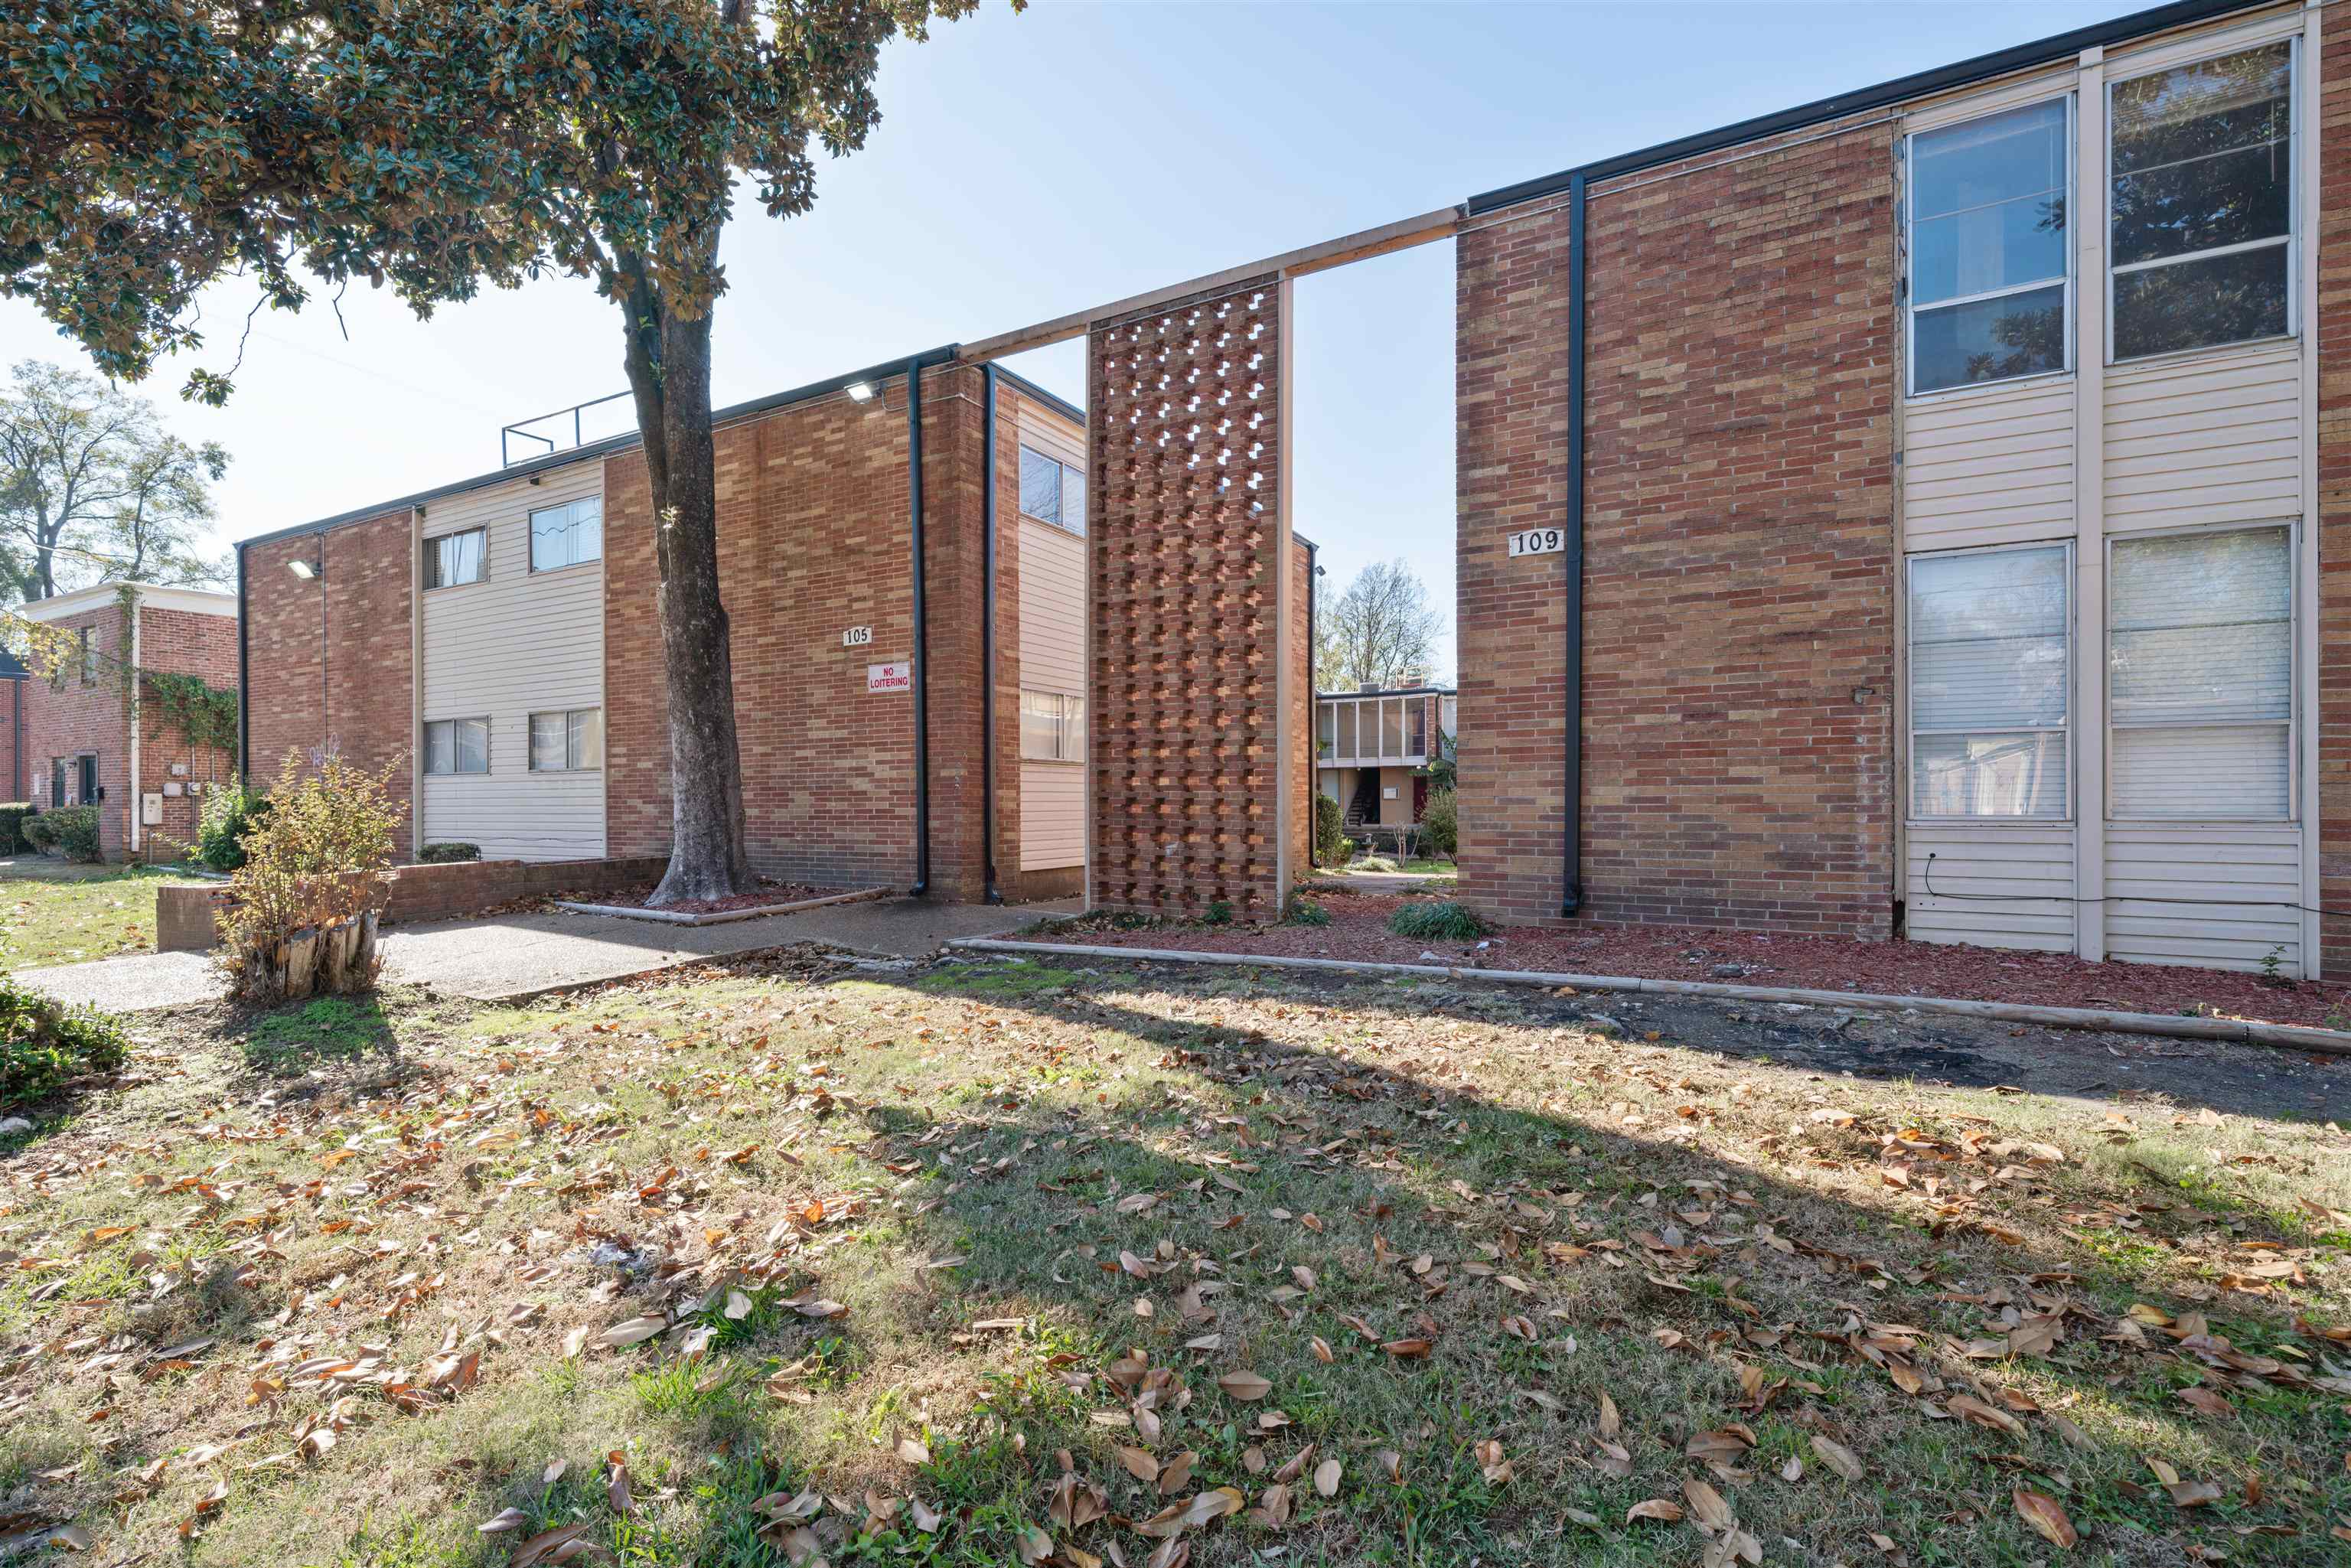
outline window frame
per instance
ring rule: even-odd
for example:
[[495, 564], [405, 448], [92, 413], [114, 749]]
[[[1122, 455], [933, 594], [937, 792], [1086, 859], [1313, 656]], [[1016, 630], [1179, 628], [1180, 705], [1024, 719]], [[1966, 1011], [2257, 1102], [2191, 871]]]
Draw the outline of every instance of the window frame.
[[[1054, 463], [1061, 472], [1057, 475], [1056, 508], [1062, 517], [1050, 518], [1029, 511], [1022, 505], [1016, 506], [1019, 516], [1061, 530], [1081, 538], [1087, 537], [1086, 519], [1081, 516], [1074, 528], [1067, 521], [1068, 476], [1072, 473], [1076, 474], [1090, 500], [1091, 492], [1084, 465], [1073, 464], [1056, 451], [1024, 439], [1017, 439], [1017, 451], [1024, 456], [1032, 454], [1040, 459]], [[1016, 472], [1016, 488], [1024, 489]]]
[[[525, 733], [527, 772], [549, 774], [592, 773], [603, 771], [601, 706], [590, 706], [556, 710], [533, 710], [527, 714]], [[539, 719], [559, 716], [564, 720], [566, 761], [562, 767], [540, 767], [532, 731]], [[574, 722], [580, 715], [597, 715], [599, 728], [599, 759], [592, 765], [576, 761], [574, 751]]]
[[[2075, 373], [2079, 300], [2076, 227], [2080, 211], [2078, 93], [2071, 86], [2056, 91], [1985, 108], [1982, 112], [1930, 125], [1904, 133], [1902, 153], [1901, 265], [1899, 285], [1902, 293], [1905, 396], [1911, 400], [1938, 398], [2070, 376]], [[2054, 101], [2064, 105], [2066, 234], [2064, 242], [2062, 362], [2059, 368], [1919, 391], [1916, 328], [1919, 307], [1916, 293], [1916, 140]], [[1934, 301], [1925, 308], [1940, 310], [2047, 288], [2053, 280], [2043, 280]]]
[[[1081, 731], [1079, 747], [1074, 755], [1069, 752], [1071, 703], [1079, 705], [1081, 726], [1087, 700], [1084, 695], [1041, 688], [1020, 688], [1022, 708], [1019, 733], [1019, 761], [1059, 765], [1082, 765], [1086, 763], [1086, 732]], [[1030, 698], [1054, 697], [1059, 703], [1056, 735], [1056, 754], [1050, 757], [1033, 755], [1029, 751], [1026, 705]]]
[[[604, 559], [602, 497], [600, 492], [534, 507], [526, 507], [525, 534], [527, 576], [542, 576], [591, 565], [601, 566]], [[543, 567], [537, 563], [537, 542], [538, 535], [535, 523], [536, 517], [559, 510], [569, 512], [584, 503], [592, 503], [596, 506], [599, 542], [595, 556]], [[574, 520], [566, 524], [567, 533], [578, 526]]]
[[77, 664], [80, 685], [85, 687], [98, 684], [98, 665], [99, 649], [95, 636], [95, 627], [85, 624], [78, 629]]
[[[476, 524], [423, 538], [421, 541], [420, 576], [423, 581], [423, 591], [434, 592], [447, 589], [477, 585], [490, 580], [490, 559], [486, 524]], [[482, 534], [479, 574], [475, 578], [457, 582], [442, 582], [434, 580], [434, 567], [438, 558], [437, 546], [444, 540], [458, 538], [468, 533]]]
[[[2158, 363], [2173, 358], [2240, 350], [2301, 339], [2301, 238], [2306, 215], [2304, 210], [2301, 160], [2304, 154], [2304, 95], [2305, 91], [2304, 35], [2299, 30], [2279, 36], [2236, 39], [2227, 45], [2105, 78], [2103, 91], [2103, 183], [2099, 206], [2104, 231], [2099, 240], [2104, 275], [2104, 364], [2109, 368]], [[2262, 239], [2118, 266], [2113, 262], [2114, 95], [2123, 85], [2237, 54], [2262, 48], [2280, 42], [2288, 44], [2287, 227], [2283, 240]], [[2282, 333], [2118, 358], [2116, 351], [2115, 278], [2119, 275], [2282, 246], [2285, 253], [2285, 327]]]
[[[489, 716], [471, 715], [424, 721], [420, 725], [419, 775], [427, 778], [488, 778], [493, 771], [495, 727]], [[478, 723], [483, 727], [483, 767], [477, 770], [464, 769], [456, 765], [461, 754], [457, 745], [455, 725]], [[430, 732], [436, 724], [452, 726], [451, 768], [444, 770], [430, 768]]]
[[[1903, 778], [1901, 781], [1902, 821], [1907, 829], [1978, 828], [2026, 829], [2074, 828], [2081, 815], [2079, 793], [2079, 623], [2077, 554], [2074, 539], [2065, 538], [1910, 552], [1904, 557], [1902, 582], [1903, 634], [1900, 644], [1902, 662]], [[1920, 736], [2001, 733], [1982, 728], [1922, 730], [1917, 724], [1915, 695], [1917, 617], [1913, 612], [1916, 563], [1928, 560], [2053, 549], [2064, 551], [2065, 667], [2065, 719], [2057, 727], [2010, 726], [2008, 732], [2053, 728], [2064, 737], [2066, 772], [2064, 812], [2054, 816], [1921, 815], [1917, 810], [1917, 741]]]
[[[2304, 794], [2302, 738], [2304, 722], [2302, 626], [2307, 613], [2302, 582], [2302, 527], [2296, 518], [2269, 518], [2154, 528], [2107, 534], [2103, 544], [2107, 590], [2103, 596], [2104, 625], [2100, 628], [2102, 727], [2105, 750], [2103, 820], [2111, 826], [2174, 828], [2205, 826], [2239, 828], [2293, 826], [2302, 822]], [[2282, 529], [2286, 534], [2287, 622], [2287, 714], [2284, 720], [2287, 784], [2285, 815], [2118, 816], [2115, 810], [2115, 733], [2119, 729], [2152, 728], [2246, 729], [2272, 727], [2277, 721], [2240, 720], [2210, 725], [2117, 724], [2114, 717], [2112, 652], [2117, 599], [2113, 590], [2116, 545], [2157, 538]]]

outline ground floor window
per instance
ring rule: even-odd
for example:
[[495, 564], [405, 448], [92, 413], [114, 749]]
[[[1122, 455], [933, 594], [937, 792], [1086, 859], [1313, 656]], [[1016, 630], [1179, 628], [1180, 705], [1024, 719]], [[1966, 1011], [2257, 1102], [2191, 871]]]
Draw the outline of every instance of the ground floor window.
[[594, 770], [601, 768], [603, 756], [603, 727], [601, 709], [589, 708], [531, 714], [529, 720], [529, 768], [534, 771]]
[[2069, 549], [2063, 545], [1913, 557], [1909, 563], [1909, 648], [1912, 810], [1919, 818], [2063, 819], [2068, 815]]
[[463, 774], [486, 774], [489, 770], [489, 721], [486, 716], [427, 722], [423, 727], [423, 771], [429, 775]]
[[1069, 694], [1024, 690], [1021, 695], [1021, 755], [1024, 759], [1082, 761], [1085, 756], [1085, 698]]

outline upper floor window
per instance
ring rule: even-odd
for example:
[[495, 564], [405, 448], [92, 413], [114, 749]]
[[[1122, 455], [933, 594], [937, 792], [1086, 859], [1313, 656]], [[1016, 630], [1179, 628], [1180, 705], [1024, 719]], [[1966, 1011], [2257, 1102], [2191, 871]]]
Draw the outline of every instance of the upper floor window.
[[2110, 142], [2113, 357], [2120, 360], [2281, 335], [2290, 330], [2294, 45], [2286, 40], [2117, 82], [2112, 86]]
[[1024, 514], [1082, 536], [1086, 528], [1086, 481], [1083, 470], [1024, 444], [1020, 448], [1020, 509]]
[[2068, 814], [2069, 549], [2054, 546], [1914, 557], [1909, 563], [1912, 813], [1918, 818], [2065, 818]]
[[78, 630], [78, 648], [80, 681], [85, 685], [96, 684], [98, 677], [98, 653], [91, 626], [84, 626]]
[[427, 722], [423, 727], [423, 771], [428, 774], [486, 774], [489, 772], [489, 722], [486, 716]]
[[434, 589], [482, 581], [485, 574], [486, 531], [477, 528], [427, 539], [424, 544], [424, 588]]
[[534, 510], [529, 515], [531, 571], [554, 570], [601, 559], [601, 517], [600, 497], [589, 497], [564, 505]]
[[2066, 227], [2071, 162], [2068, 154], [2070, 99], [2056, 99], [1909, 138], [1909, 277], [1912, 392], [1921, 392], [2064, 369], [2067, 363], [2069, 275]]

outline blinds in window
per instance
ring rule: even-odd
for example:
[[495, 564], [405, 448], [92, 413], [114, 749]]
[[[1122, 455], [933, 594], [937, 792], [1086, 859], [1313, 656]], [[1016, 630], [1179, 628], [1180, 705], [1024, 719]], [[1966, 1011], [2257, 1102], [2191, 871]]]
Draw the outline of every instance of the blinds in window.
[[2291, 814], [2290, 757], [2292, 599], [2290, 530], [2273, 527], [2116, 541], [2112, 547], [2108, 685], [2114, 736], [2112, 810], [2119, 818], [2283, 819]]
[[2067, 812], [2068, 551], [2057, 547], [1917, 559], [1910, 563], [1910, 591], [1913, 811], [1920, 817], [2064, 817]]

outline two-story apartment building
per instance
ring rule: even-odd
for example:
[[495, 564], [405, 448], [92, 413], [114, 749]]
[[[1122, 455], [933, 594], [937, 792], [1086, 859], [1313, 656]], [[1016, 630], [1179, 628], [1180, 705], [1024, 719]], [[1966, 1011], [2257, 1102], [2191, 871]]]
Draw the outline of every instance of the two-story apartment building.
[[1409, 829], [1422, 821], [1431, 787], [1430, 765], [1451, 755], [1458, 721], [1457, 695], [1451, 687], [1423, 685], [1387, 688], [1370, 683], [1354, 693], [1317, 695], [1314, 745], [1319, 791], [1340, 803], [1349, 833]]
[[15, 681], [23, 706], [20, 744], [30, 803], [44, 811], [68, 806], [97, 806], [101, 852], [109, 859], [175, 858], [195, 839], [204, 790], [234, 776], [235, 758], [228, 750], [188, 731], [143, 678], [151, 674], [194, 676], [217, 692], [232, 689], [236, 678], [237, 622], [235, 597], [205, 590], [110, 581], [20, 606], [8, 612], [72, 640], [73, 651], [48, 679], [32, 675]]
[[[1462, 892], [1506, 918], [1657, 920], [1976, 943], [2105, 956], [2317, 971], [2324, 910], [2351, 904], [2351, 25], [2320, 5], [2180, 5], [1471, 199], [1458, 244]], [[1510, 536], [1565, 522], [1582, 557], [1520, 554]], [[2340, 968], [2351, 922], [2336, 922], [2328, 967]]]

